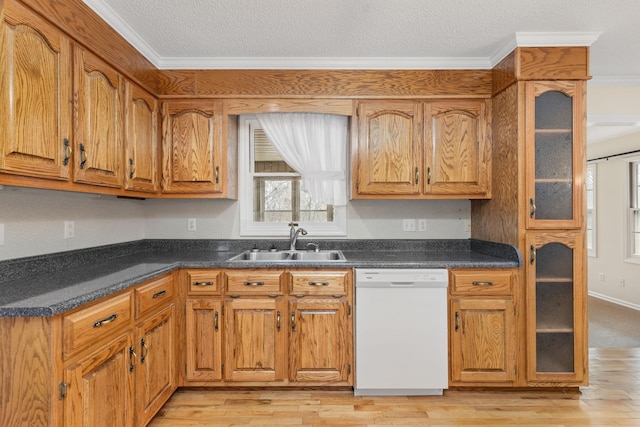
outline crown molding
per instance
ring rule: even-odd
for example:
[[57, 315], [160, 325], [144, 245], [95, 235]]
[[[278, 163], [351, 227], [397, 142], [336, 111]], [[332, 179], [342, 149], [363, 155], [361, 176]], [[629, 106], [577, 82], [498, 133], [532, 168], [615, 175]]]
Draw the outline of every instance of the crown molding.
[[476, 57], [466, 57], [462, 58], [454, 57], [201, 57], [197, 58], [179, 57], [163, 58], [155, 65], [160, 69], [348, 69], [371, 70], [434, 70], [457, 69], [491, 69], [488, 58]]

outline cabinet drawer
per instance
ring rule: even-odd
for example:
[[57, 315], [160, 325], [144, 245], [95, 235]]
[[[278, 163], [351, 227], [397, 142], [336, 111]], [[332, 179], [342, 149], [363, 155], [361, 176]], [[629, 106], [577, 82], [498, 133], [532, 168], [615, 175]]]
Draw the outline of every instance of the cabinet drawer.
[[492, 295], [512, 295], [517, 277], [516, 270], [490, 269], [475, 270], [472, 269], [468, 270], [450, 270], [450, 286], [452, 295], [461, 294]]
[[173, 299], [174, 293], [174, 284], [172, 275], [168, 275], [154, 280], [135, 289], [135, 318], [137, 319], [147, 314], [157, 308], [161, 306], [169, 304]]
[[203, 269], [199, 270], [187, 270], [188, 290], [189, 295], [212, 295], [210, 294], [218, 295], [221, 293], [222, 287], [221, 270], [213, 269]]
[[232, 295], [249, 295], [282, 294], [282, 277], [283, 271], [279, 270], [275, 270], [271, 271], [262, 269], [245, 269], [241, 270], [230, 270], [226, 271], [227, 283], [227, 292]]
[[349, 282], [349, 271], [315, 271], [311, 270], [305, 271], [300, 271], [291, 271], [290, 293], [294, 295], [346, 295]]
[[131, 302], [132, 296], [131, 291], [127, 293], [111, 298], [103, 302], [89, 306], [89, 307], [63, 317], [63, 347], [64, 355], [67, 356], [88, 345], [94, 344], [111, 335], [124, 330], [129, 327], [131, 318]]

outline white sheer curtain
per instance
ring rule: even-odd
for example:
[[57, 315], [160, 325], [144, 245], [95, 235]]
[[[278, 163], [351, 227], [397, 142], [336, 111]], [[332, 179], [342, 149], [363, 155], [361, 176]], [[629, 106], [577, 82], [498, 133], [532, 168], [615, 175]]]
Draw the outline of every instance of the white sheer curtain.
[[302, 188], [308, 191], [314, 201], [336, 206], [343, 206], [347, 204], [346, 189], [346, 179], [348, 128], [348, 117], [329, 114], [303, 113], [266, 113], [256, 115], [258, 122], [284, 161], [301, 174]]

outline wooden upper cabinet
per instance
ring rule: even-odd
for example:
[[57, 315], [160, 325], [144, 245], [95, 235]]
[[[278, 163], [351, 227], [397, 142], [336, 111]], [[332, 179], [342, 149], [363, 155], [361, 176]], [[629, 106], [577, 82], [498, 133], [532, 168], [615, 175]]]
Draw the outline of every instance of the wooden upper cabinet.
[[222, 152], [222, 102], [204, 100], [198, 101], [178, 101], [163, 103], [163, 155], [162, 192], [167, 193], [222, 193], [223, 187], [224, 166]]
[[486, 197], [490, 196], [490, 181], [491, 151], [488, 139], [489, 125], [488, 102], [483, 100], [477, 101], [447, 101], [427, 103], [425, 107], [425, 158], [426, 176], [424, 182], [424, 192], [432, 194], [481, 196]]
[[158, 188], [158, 110], [158, 100], [138, 86], [128, 81], [125, 84], [125, 170], [124, 179], [125, 189], [153, 193], [157, 192]]
[[358, 108], [358, 126], [354, 152], [354, 181], [352, 194], [353, 198], [487, 198], [491, 197], [490, 173], [491, 169], [490, 122], [490, 102], [486, 100], [458, 100], [425, 102], [403, 101], [382, 101], [362, 101]]
[[0, 23], [0, 114], [3, 122], [0, 132], [0, 172], [36, 177], [64, 180], [68, 179], [71, 153], [70, 141], [71, 115], [71, 41], [59, 31], [42, 19], [11, 1], [5, 1], [3, 19]]
[[526, 228], [531, 229], [558, 228], [576, 229], [581, 227], [583, 222], [583, 189], [586, 165], [585, 148], [586, 121], [585, 108], [585, 81], [554, 81], [552, 82], [526, 82], [526, 161], [525, 165], [526, 177]]
[[122, 166], [123, 98], [123, 79], [112, 67], [91, 53], [76, 46], [74, 54], [75, 72], [74, 76], [76, 94], [74, 174], [74, 182], [114, 187], [121, 187], [123, 180]]
[[357, 159], [354, 196], [361, 195], [419, 195], [421, 189], [419, 184], [422, 171], [422, 161], [423, 151], [421, 133], [421, 104], [409, 101], [373, 101], [369, 102], [361, 102], [358, 107], [358, 126]]

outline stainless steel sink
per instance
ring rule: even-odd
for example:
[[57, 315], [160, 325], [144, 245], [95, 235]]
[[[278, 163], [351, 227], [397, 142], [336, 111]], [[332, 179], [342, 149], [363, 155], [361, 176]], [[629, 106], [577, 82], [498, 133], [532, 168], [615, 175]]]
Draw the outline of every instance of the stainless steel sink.
[[337, 262], [346, 260], [343, 254], [340, 250], [301, 251], [263, 251], [247, 250], [227, 260], [233, 262], [237, 261], [244, 262], [327, 262], [325, 261]]

